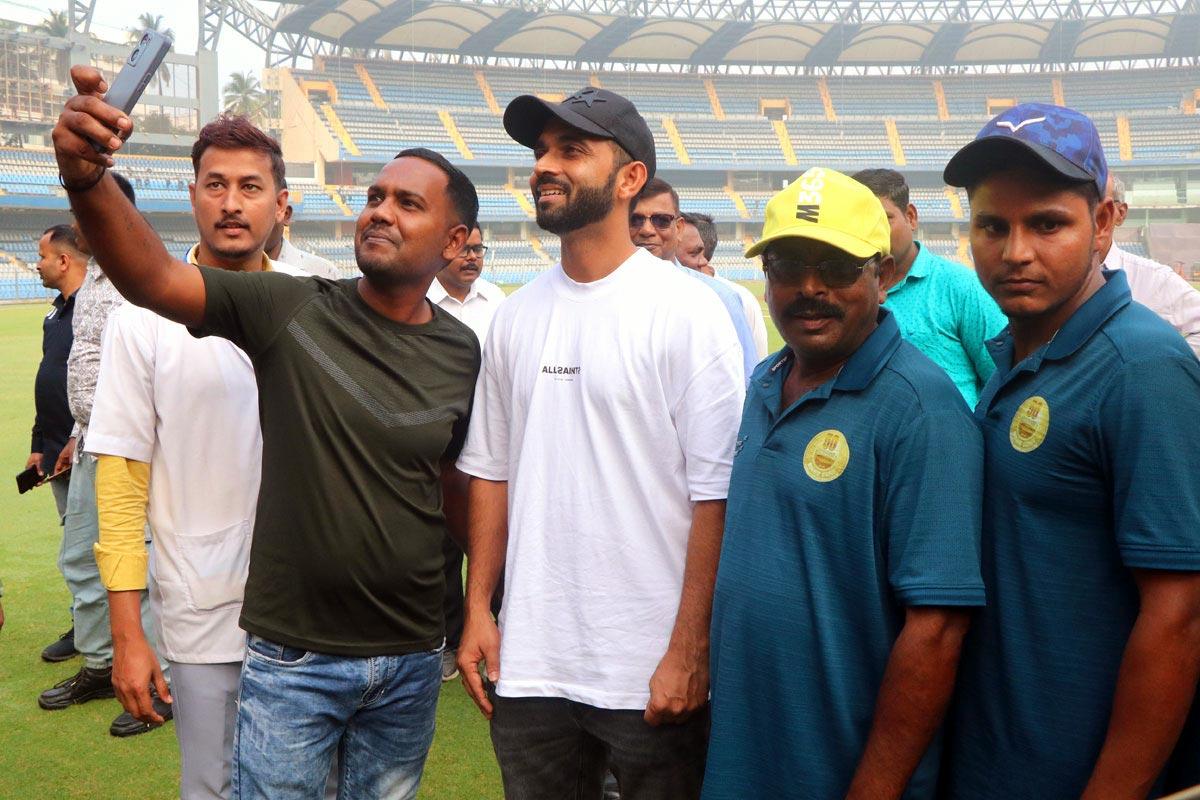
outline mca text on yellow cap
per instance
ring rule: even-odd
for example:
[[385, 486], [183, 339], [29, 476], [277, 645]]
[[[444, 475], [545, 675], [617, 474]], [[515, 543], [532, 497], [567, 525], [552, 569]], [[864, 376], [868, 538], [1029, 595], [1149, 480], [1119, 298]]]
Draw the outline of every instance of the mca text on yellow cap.
[[774, 196], [767, 205], [762, 237], [744, 252], [747, 258], [757, 256], [773, 241], [788, 238], [804, 238], [823, 242], [859, 258], [869, 258], [877, 253], [890, 254], [890, 227], [880, 200], [865, 186], [840, 172], [827, 168], [813, 167]]

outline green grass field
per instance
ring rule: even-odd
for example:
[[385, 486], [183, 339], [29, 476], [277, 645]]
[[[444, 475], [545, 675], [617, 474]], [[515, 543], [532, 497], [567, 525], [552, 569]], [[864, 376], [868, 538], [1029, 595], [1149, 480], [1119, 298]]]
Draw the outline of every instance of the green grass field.
[[[0, 576], [3, 580], [6, 621], [0, 633], [0, 798], [7, 800], [75, 799], [84, 800], [165, 800], [177, 796], [179, 750], [170, 726], [126, 740], [108, 736], [108, 726], [121, 709], [115, 700], [95, 701], [62, 711], [44, 712], [35, 704], [38, 693], [79, 669], [79, 659], [55, 665], [40, 661], [39, 651], [69, 627], [69, 596], [55, 565], [61, 537], [48, 487], [19, 496], [10, 476], [0, 494]], [[439, 706], [437, 735], [426, 768], [421, 797], [439, 800], [492, 800], [502, 795], [486, 723], [457, 680], [444, 685]], [[40, 305], [0, 306], [0, 460], [11, 477], [22, 469], [29, 452], [29, 431], [33, 416], [33, 381], [40, 355], [40, 322], [48, 308]]]
[[[111, 721], [121, 710], [116, 700], [96, 701], [57, 712], [44, 712], [35, 704], [38, 693], [78, 670], [79, 659], [56, 665], [42, 663], [38, 653], [69, 626], [69, 596], [55, 565], [61, 537], [49, 488], [42, 487], [27, 495], [18, 495], [10, 477], [6, 479], [0, 497], [0, 576], [3, 580], [6, 621], [0, 633], [0, 799], [15, 800], [50, 798], [89, 800], [166, 800], [177, 795], [178, 747], [170, 726], [131, 739], [115, 739], [106, 732]], [[436, 800], [468, 800], [501, 798], [501, 791], [487, 727], [457, 680], [444, 685], [439, 707], [437, 735], [426, 768], [421, 797]], [[21, 470], [29, 453], [29, 431], [33, 416], [33, 381], [40, 356], [40, 324], [47, 305], [0, 306], [0, 462], [12, 476]], [[772, 351], [781, 341], [768, 320]], [[761, 297], [762, 283], [745, 284]]]

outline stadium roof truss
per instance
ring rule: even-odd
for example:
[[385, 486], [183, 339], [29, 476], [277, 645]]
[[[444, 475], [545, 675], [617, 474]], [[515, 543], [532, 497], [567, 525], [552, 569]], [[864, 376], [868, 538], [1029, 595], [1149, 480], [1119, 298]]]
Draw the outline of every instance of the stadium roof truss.
[[244, 0], [201, 0], [201, 47], [213, 47], [223, 24], [229, 24], [265, 49], [270, 66], [324, 54], [400, 51], [408, 55], [466, 60], [476, 63], [538, 61], [594, 67], [617, 64], [652, 64], [693, 68], [784, 68], [816, 71], [873, 69], [958, 69], [988, 65], [1102, 63], [1197, 63], [1200, 59], [1200, 0], [465, 0], [304, 0], [280, 5], [273, 17]]

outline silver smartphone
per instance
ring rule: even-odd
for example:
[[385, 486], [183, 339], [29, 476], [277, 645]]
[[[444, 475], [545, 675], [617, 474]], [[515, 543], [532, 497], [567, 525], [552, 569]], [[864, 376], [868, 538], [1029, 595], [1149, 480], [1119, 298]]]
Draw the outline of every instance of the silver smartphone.
[[[129, 55], [124, 66], [110, 85], [104, 101], [108, 104], [121, 109], [125, 114], [130, 114], [173, 45], [172, 39], [156, 31], [145, 30]], [[107, 148], [92, 143], [97, 152], [108, 152]]]

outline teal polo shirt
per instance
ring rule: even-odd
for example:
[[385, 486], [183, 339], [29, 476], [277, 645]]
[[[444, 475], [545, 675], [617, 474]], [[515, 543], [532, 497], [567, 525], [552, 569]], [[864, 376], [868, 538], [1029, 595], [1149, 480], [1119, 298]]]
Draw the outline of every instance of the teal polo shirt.
[[[843, 798], [867, 742], [885, 667], [909, 606], [980, 606], [985, 600], [978, 557], [983, 457], [979, 433], [953, 384], [942, 370], [901, 337], [892, 314], [881, 308], [880, 324], [834, 378], [780, 410], [782, 385], [793, 360], [788, 348], [761, 362], [751, 380], [736, 446], [714, 601], [711, 646], [712, 729], [703, 792], [704, 800], [745, 800], [749, 798]], [[912, 781], [906, 798], [932, 798], [941, 746], [933, 744]]]
[[1007, 325], [1007, 319], [983, 288], [974, 272], [961, 264], [942, 258], [915, 242], [918, 254], [910, 270], [902, 281], [888, 290], [885, 306], [894, 313], [902, 335], [945, 371], [958, 388], [969, 407], [974, 408], [980, 390], [996, 369], [985, 342], [1000, 333]]
[[988, 606], [973, 625], [965, 645], [947, 763], [949, 796], [958, 800], [1079, 797], [1099, 755], [1110, 718], [1119, 665], [1140, 605], [1132, 569], [1200, 571], [1200, 486], [1195, 469], [1200, 448], [1200, 366], [1179, 334], [1147, 308], [1132, 301], [1124, 272], [1105, 272], [1106, 284], [1074, 313], [1051, 341], [1014, 366], [1012, 337], [1007, 332], [991, 344], [998, 370], [986, 386], [974, 415], [984, 436], [986, 463], [983, 518], [984, 576], [989, 592]]

